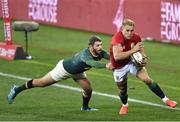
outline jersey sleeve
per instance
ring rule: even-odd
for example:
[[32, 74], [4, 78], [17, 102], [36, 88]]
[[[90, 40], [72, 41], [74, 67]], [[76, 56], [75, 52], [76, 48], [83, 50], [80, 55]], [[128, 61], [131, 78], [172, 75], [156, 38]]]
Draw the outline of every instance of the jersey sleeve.
[[116, 33], [113, 37], [111, 43], [111, 45], [123, 44], [123, 37], [119, 34], [121, 33]]
[[105, 68], [106, 66], [106, 64], [104, 64], [98, 61], [95, 61], [91, 59], [90, 59], [86, 61], [86, 64], [92, 66], [90, 67], [99, 68]]
[[102, 50], [102, 57], [105, 59], [109, 60], [110, 59], [110, 55], [109, 52], [108, 52], [104, 50]]
[[90, 54], [86, 52], [85, 54], [84, 52], [82, 56], [81, 54], [81, 61], [83, 61], [85, 63], [87, 63], [85, 64], [95, 68], [105, 68], [106, 66], [106, 64], [100, 62], [93, 59], [93, 58]]
[[92, 67], [97, 68], [105, 68], [106, 66], [106, 64], [104, 64], [98, 61], [96, 61], [90, 56], [83, 56], [82, 59], [83, 62]]

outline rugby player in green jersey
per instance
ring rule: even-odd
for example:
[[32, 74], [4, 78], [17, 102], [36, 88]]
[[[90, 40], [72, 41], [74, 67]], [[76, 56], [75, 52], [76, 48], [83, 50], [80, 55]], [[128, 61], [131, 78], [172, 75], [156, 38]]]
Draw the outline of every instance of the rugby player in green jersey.
[[79, 84], [83, 90], [83, 96], [82, 94], [83, 101], [82, 105], [81, 110], [98, 110], [94, 108], [90, 108], [88, 105], [91, 98], [92, 93], [92, 89], [91, 84], [86, 75], [85, 72], [93, 67], [96, 68], [102, 68], [113, 69], [111, 63], [104, 64], [100, 62], [99, 61], [103, 58], [109, 60], [110, 57], [108, 52], [104, 51], [102, 48], [102, 39], [97, 36], [92, 36], [88, 41], [88, 48], [84, 49], [78, 53], [71, 57], [66, 59], [60, 60], [55, 67], [51, 71], [41, 78], [37, 79], [33, 79], [28, 81], [24, 84], [20, 86], [18, 86], [14, 85], [10, 91], [10, 92], [7, 97], [8, 103], [12, 104], [16, 96], [21, 92], [27, 89], [30, 89], [36, 87], [45, 87], [53, 84], [58, 82], [59, 81], [64, 80], [68, 78], [71, 78]]

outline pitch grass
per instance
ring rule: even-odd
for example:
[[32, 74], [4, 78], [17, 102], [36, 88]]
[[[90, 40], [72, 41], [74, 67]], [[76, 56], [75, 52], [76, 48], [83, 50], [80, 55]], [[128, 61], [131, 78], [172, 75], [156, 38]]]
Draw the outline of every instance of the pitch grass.
[[[21, 121], [33, 121], [31, 120], [40, 121], [93, 121], [176, 121], [180, 120], [180, 111], [145, 105], [137, 103], [129, 102], [129, 113], [125, 116], [120, 116], [118, 115], [120, 104], [120, 100], [93, 95], [90, 105], [101, 110], [94, 112], [88, 112], [80, 111], [81, 103], [81, 93], [52, 86], [45, 88], [41, 88], [28, 90], [19, 95], [18, 96], [12, 105], [8, 105], [6, 97], [10, 89], [13, 84], [19, 85], [25, 82], [25, 81], [0, 76], [0, 120], [10, 121], [14, 120]], [[82, 49], [87, 47], [87, 41], [90, 36], [97, 33], [85, 32], [74, 30], [41, 25], [39, 31], [30, 34], [31, 41], [29, 43], [29, 54], [33, 56], [33, 60], [23, 60], [7, 61], [0, 58], [0, 72], [2, 72], [30, 78], [37, 78], [42, 76], [52, 69], [59, 60], [63, 58], [68, 57], [81, 50]], [[179, 46], [144, 41], [144, 45], [149, 61], [147, 68], [151, 77], [157, 81], [168, 96], [180, 103], [180, 84], [179, 80], [180, 72], [180, 59], [179, 54], [180, 50]], [[95, 91], [117, 95], [118, 91], [113, 80], [112, 71], [92, 69], [86, 73], [92, 82], [93, 90]], [[147, 101], [160, 104], [164, 104], [155, 95], [151, 93], [147, 86], [137, 79], [131, 76], [129, 78], [128, 87], [134, 89], [128, 89], [129, 97], [135, 99]], [[18, 32], [13, 32], [14, 43], [24, 45], [24, 33]], [[108, 50], [111, 37], [111, 35], [98, 34], [103, 40], [103, 47]], [[62, 84], [78, 87], [76, 83], [70, 79], [59, 83]], [[2, 39], [2, 28], [0, 38]]]

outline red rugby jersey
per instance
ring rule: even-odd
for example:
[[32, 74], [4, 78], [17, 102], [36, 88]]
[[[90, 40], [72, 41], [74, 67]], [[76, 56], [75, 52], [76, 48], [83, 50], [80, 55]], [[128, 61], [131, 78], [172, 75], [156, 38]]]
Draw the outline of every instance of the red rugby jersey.
[[126, 59], [117, 61], [115, 61], [113, 54], [113, 46], [117, 44], [121, 44], [123, 48], [123, 52], [125, 52], [131, 50], [132, 47], [133, 49], [134, 45], [135, 45], [139, 42], [141, 42], [141, 39], [139, 35], [135, 34], [133, 34], [132, 38], [128, 40], [124, 38], [123, 34], [121, 33], [123, 32], [117, 32], [112, 38], [110, 46], [110, 61], [115, 68], [115, 69], [120, 68], [121, 68], [127, 64], [129, 63], [130, 59], [130, 57]]

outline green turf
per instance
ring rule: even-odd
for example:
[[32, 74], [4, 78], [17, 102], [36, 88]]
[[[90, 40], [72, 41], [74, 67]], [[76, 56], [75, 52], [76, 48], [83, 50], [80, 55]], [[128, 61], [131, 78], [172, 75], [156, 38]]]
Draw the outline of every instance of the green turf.
[[[129, 102], [129, 113], [125, 116], [119, 116], [118, 114], [120, 105], [120, 101], [116, 99], [101, 96], [93, 95], [90, 105], [99, 108], [100, 110], [96, 112], [84, 112], [80, 111], [81, 103], [81, 93], [52, 86], [45, 88], [32, 89], [24, 92], [18, 96], [12, 106], [7, 104], [6, 97], [12, 85], [15, 84], [20, 85], [26, 81], [0, 76], [0, 121], [4, 120], [8, 121], [15, 120], [19, 121], [32, 120], [57, 121], [55, 120], [64, 121], [115, 121], [119, 120], [124, 121], [175, 121], [180, 120], [180, 111], [146, 105], [138, 103]], [[87, 47], [87, 40], [89, 36], [97, 33], [88, 32], [84, 32], [76, 30], [41, 25], [39, 31], [29, 34], [30, 39], [29, 46], [29, 53], [33, 56], [33, 60], [23, 60], [7, 61], [0, 58], [0, 72], [12, 74], [19, 76], [31, 78], [37, 78], [42, 76], [52, 69], [60, 59], [70, 56], [83, 48]], [[168, 96], [180, 103], [180, 87], [179, 77], [180, 75], [180, 58], [178, 54], [180, 50], [179, 46], [144, 41], [144, 45], [149, 61], [147, 68], [151, 77], [157, 82], [158, 82]], [[94, 91], [117, 95], [118, 91], [113, 80], [112, 71], [91, 69], [87, 74], [92, 83]], [[128, 84], [129, 86], [128, 92], [130, 98], [161, 104], [163, 104], [142, 82], [131, 76], [130, 75]], [[24, 45], [24, 33], [20, 32], [13, 32], [13, 39], [16, 44]], [[108, 50], [111, 37], [110, 35], [97, 34], [103, 39], [103, 47]], [[75, 87], [78, 87], [76, 83], [70, 79], [59, 83]], [[2, 41], [2, 30], [0, 27], [0, 38]]]

